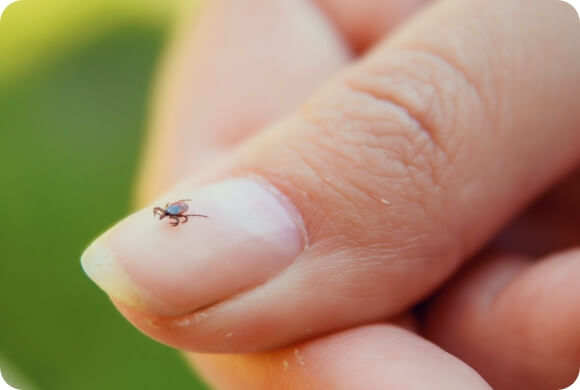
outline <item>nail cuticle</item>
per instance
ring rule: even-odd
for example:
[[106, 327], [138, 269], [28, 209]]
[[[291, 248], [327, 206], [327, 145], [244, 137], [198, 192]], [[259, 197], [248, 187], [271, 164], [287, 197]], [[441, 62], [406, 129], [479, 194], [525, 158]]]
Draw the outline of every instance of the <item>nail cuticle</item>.
[[289, 198], [285, 195], [274, 185], [264, 177], [256, 174], [249, 174], [244, 176], [251, 180], [253, 180], [260, 184], [276, 198], [294, 222], [302, 237], [302, 253], [308, 248], [309, 242], [308, 234], [302, 214], [300, 213], [298, 209]]

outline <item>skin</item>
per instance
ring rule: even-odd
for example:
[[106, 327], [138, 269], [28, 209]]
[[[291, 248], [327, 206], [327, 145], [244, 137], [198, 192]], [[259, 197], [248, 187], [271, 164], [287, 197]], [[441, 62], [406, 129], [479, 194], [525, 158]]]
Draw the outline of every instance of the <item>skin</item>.
[[[563, 3], [545, 0], [441, 1], [434, 3], [387, 0], [294, 1], [215, 1], [207, 4], [199, 20], [186, 20], [165, 62], [159, 85], [152, 131], [137, 193], [137, 203], [144, 205], [180, 181], [204, 183], [232, 175], [257, 174], [274, 184], [299, 209], [318, 255], [318, 269], [305, 261], [304, 269], [281, 284], [276, 280], [216, 307], [212, 318], [201, 324], [178, 329], [164, 324], [168, 319], [116, 303], [121, 312], [142, 331], [160, 341], [187, 351], [188, 358], [216, 389], [378, 389], [393, 388], [424, 389], [557, 389], [572, 383], [580, 366], [580, 234], [580, 172], [580, 104], [576, 96], [580, 79], [580, 24], [574, 11]], [[222, 354], [198, 354], [215, 350], [220, 325], [234, 322], [242, 332]], [[310, 318], [314, 332], [305, 335], [297, 319]], [[329, 316], [330, 308], [339, 304], [341, 316]], [[266, 60], [256, 59], [255, 51], [266, 54]]]

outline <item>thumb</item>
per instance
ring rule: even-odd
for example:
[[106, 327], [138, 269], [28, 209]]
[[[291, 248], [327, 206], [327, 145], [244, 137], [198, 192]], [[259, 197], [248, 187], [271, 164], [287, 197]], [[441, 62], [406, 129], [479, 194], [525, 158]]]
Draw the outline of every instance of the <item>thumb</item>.
[[[276, 347], [299, 339], [393, 315], [429, 294], [519, 209], [579, 161], [580, 142], [576, 86], [580, 80], [580, 42], [577, 17], [562, 3], [539, 1], [456, 1], [440, 2], [364, 59], [335, 79], [298, 112], [254, 137], [216, 166], [184, 182], [153, 205], [122, 221], [93, 244], [82, 258], [84, 269], [114, 300], [128, 318], [144, 332], [164, 342], [188, 350], [246, 352]], [[208, 219], [173, 215], [157, 220], [152, 217], [152, 207], [187, 199], [157, 214], [204, 214]]]

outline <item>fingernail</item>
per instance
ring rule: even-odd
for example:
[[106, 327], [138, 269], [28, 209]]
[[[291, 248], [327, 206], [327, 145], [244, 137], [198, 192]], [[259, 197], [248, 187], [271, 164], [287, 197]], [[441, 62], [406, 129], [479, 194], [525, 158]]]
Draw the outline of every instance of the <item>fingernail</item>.
[[[126, 218], [94, 242], [82, 256], [83, 269], [94, 282], [115, 300], [156, 315], [181, 315], [223, 300], [239, 292], [256, 287], [290, 265], [302, 252], [305, 240], [300, 218], [287, 200], [268, 185], [251, 179], [240, 178], [227, 180], [195, 189], [183, 189], [161, 201]], [[153, 207], [182, 200], [187, 198], [188, 214], [202, 214], [209, 218], [190, 217], [187, 222], [172, 227], [169, 218], [159, 219], [153, 216]]]
[[131, 279], [127, 273], [115, 259], [112, 251], [105, 243], [105, 237], [103, 236], [92, 244], [83, 254], [81, 258], [81, 263], [84, 271], [100, 288], [116, 299], [134, 307], [142, 307], [145, 296], [144, 291], [139, 291], [139, 289]]

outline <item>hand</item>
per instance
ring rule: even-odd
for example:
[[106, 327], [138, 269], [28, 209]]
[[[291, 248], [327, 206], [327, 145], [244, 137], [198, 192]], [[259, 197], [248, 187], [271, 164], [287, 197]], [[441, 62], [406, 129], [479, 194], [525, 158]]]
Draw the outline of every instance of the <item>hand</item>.
[[[572, 8], [557, 0], [449, 0], [427, 5], [409, 0], [227, 1], [209, 1], [199, 22], [186, 24], [171, 51], [158, 92], [153, 128], [138, 191], [139, 204], [149, 205], [117, 225], [88, 249], [82, 260], [87, 274], [109, 294], [121, 312], [146, 335], [190, 353], [191, 360], [217, 389], [490, 389], [535, 389], [556, 389], [572, 382], [580, 365], [580, 203], [580, 178], [573, 176], [471, 263], [466, 262], [494, 238], [503, 227], [535, 199], [580, 165], [580, 23]], [[152, 216], [152, 208], [184, 199], [192, 212], [209, 218], [192, 218], [174, 227]]]

